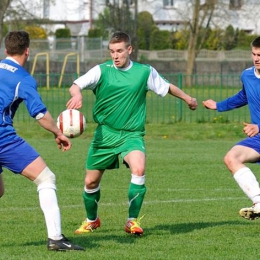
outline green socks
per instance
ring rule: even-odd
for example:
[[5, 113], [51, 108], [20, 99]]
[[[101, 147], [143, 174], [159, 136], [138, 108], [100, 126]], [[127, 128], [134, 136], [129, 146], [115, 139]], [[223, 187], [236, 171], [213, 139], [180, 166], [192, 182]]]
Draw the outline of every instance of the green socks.
[[137, 218], [141, 209], [144, 198], [146, 191], [146, 186], [144, 185], [139, 185], [131, 183], [130, 183], [128, 192], [129, 206], [129, 218]]
[[90, 220], [95, 220], [97, 217], [98, 203], [100, 199], [100, 188], [99, 190], [93, 193], [86, 193], [84, 190], [83, 195], [83, 199], [85, 207], [87, 214], [87, 218]]

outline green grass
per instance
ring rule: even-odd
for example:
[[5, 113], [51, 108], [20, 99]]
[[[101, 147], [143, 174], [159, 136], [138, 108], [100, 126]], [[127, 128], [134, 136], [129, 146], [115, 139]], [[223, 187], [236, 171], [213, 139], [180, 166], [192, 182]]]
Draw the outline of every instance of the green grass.
[[[0, 259], [71, 259], [128, 259], [148, 260], [158, 259], [162, 260], [219, 259], [227, 260], [240, 259], [259, 259], [259, 221], [247, 221], [238, 216], [239, 209], [252, 204], [238, 187], [223, 163], [223, 156], [234, 143], [244, 137], [241, 124], [183, 124], [177, 124], [147, 125], [146, 143], [147, 147], [147, 165], [146, 176], [147, 192], [141, 213], [144, 217], [141, 222], [145, 232], [143, 237], [133, 237], [125, 233], [123, 229], [127, 214], [127, 191], [130, 178], [130, 172], [121, 164], [119, 170], [106, 171], [101, 184], [101, 197], [99, 212], [102, 223], [101, 228], [90, 234], [77, 236], [72, 233], [83, 220], [85, 215], [82, 199], [85, 172], [84, 168], [87, 149], [95, 126], [90, 124], [82, 136], [72, 139], [73, 145], [72, 150], [64, 153], [57, 149], [51, 135], [40, 129], [36, 124], [17, 124], [17, 131], [39, 151], [57, 177], [57, 190], [62, 217], [62, 225], [64, 234], [74, 242], [85, 247], [87, 252], [47, 252], [46, 247], [46, 231], [43, 215], [38, 204], [38, 197], [35, 185], [21, 176], [17, 176], [6, 170], [3, 174], [6, 187], [6, 193], [0, 200]], [[250, 166], [258, 177], [259, 167], [254, 164]], [[38, 131], [37, 137], [32, 136]]]

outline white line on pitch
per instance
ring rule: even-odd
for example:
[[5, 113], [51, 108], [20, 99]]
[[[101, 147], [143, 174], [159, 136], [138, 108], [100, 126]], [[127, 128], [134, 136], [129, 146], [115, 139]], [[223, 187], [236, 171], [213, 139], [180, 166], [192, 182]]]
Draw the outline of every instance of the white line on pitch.
[[[144, 201], [143, 204], [151, 205], [152, 204], [158, 204], [165, 203], [163, 204], [172, 203], [186, 203], [201, 202], [216, 201], [235, 200], [240, 200], [245, 198], [243, 197], [226, 197], [224, 198], [214, 198], [194, 199], [180, 199], [164, 200], [160, 200]], [[7, 208], [2, 208], [1, 207], [0, 212], [23, 210], [25, 211], [30, 210], [34, 210], [38, 208], [39, 207], [20, 207], [22, 208], [16, 207], [5, 207]], [[100, 206], [110, 206], [127, 205], [127, 202], [123, 202], [125, 203], [99, 203]], [[59, 207], [61, 208], [79, 208], [83, 206], [83, 203], [81, 204], [61, 206]]]

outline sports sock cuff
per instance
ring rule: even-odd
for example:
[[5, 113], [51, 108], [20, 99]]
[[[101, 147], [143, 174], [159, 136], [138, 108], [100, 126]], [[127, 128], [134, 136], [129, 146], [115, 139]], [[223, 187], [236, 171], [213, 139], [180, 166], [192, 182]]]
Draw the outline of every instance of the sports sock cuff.
[[97, 188], [93, 189], [87, 189], [85, 185], [84, 187], [84, 191], [87, 193], [91, 194], [96, 192], [100, 190], [100, 184]]
[[240, 169], [236, 172], [235, 173], [233, 176], [235, 179], [238, 178], [246, 172], [248, 171], [252, 172], [251, 171], [248, 167], [244, 167]]
[[136, 176], [138, 175], [131, 174], [132, 178], [131, 179], [131, 183], [138, 185], [144, 185], [145, 183], [145, 175], [141, 176]]

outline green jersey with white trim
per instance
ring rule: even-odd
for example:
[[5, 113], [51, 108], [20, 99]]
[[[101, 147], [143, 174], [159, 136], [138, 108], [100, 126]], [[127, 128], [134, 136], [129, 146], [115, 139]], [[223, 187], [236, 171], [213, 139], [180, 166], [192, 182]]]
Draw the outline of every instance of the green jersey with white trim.
[[159, 75], [157, 71], [149, 65], [147, 65], [131, 61], [129, 67], [122, 69], [115, 67], [112, 60], [98, 65], [73, 82], [82, 89], [87, 88], [92, 89], [97, 98], [93, 110], [93, 118], [95, 122], [101, 125], [106, 125], [116, 130], [135, 131], [144, 131], [146, 118], [146, 95], [148, 90], [153, 90], [157, 95], [164, 96], [168, 93], [169, 83]]
[[136, 130], [143, 131], [146, 118], [146, 94], [148, 90], [147, 86], [147, 82], [150, 72], [150, 68], [149, 66], [137, 63], [133, 63], [133, 66], [127, 70], [120, 70], [116, 69], [111, 61], [100, 65], [101, 71], [101, 76], [98, 82], [97, 86], [94, 90], [96, 97], [96, 103], [94, 107], [93, 114], [94, 120], [98, 123], [107, 125], [115, 129], [121, 130], [136, 131]]

